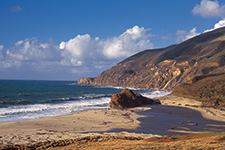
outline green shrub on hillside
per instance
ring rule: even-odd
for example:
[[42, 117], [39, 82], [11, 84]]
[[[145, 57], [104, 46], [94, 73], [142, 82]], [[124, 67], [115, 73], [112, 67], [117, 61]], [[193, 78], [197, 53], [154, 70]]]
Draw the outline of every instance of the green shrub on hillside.
[[180, 85], [175, 88], [171, 94], [182, 97], [184, 97], [201, 101], [205, 106], [206, 106], [225, 107], [225, 75], [223, 74], [224, 75], [219, 75], [206, 77], [190, 84], [186, 84]]

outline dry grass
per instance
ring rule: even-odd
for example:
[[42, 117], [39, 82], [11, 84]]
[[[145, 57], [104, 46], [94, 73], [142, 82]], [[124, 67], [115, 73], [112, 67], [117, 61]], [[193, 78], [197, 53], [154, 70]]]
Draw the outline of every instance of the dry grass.
[[208, 133], [200, 134], [178, 135], [166, 136], [159, 138], [155, 137], [146, 139], [122, 136], [103, 136], [85, 137], [72, 140], [48, 141], [35, 144], [27, 145], [7, 145], [0, 148], [1, 150], [18, 149], [37, 149], [60, 150], [117, 150], [115, 149], [124, 150], [143, 150], [141, 149], [148, 150], [162, 150], [160, 149], [167, 150], [198, 150], [202, 149], [207, 150], [224, 150], [225, 144], [225, 132], [210, 132]]
[[49, 148], [52, 149], [57, 150], [61, 149], [66, 150], [80, 149], [85, 150], [113, 150], [117, 149], [122, 150], [120, 149], [128, 150], [132, 149], [135, 150], [139, 150], [143, 149], [148, 150], [158, 150], [162, 149], [181, 150], [193, 149], [193, 150], [197, 149], [216, 150], [220, 150], [224, 149], [225, 145], [225, 134], [223, 133], [217, 133], [213, 132], [213, 133], [204, 134], [200, 135], [179, 135], [169, 136], [161, 138], [154, 138], [138, 140], [115, 139], [110, 139], [96, 142], [90, 141], [86, 141], [82, 143], [76, 143], [65, 147]]

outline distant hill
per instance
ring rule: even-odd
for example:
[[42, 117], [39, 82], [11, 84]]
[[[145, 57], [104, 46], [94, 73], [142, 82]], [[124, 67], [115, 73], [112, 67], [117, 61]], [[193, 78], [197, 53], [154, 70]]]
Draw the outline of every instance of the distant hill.
[[176, 45], [172, 45], [165, 48], [145, 50], [132, 56], [125, 59], [109, 69], [105, 71], [95, 78], [83, 78], [76, 83], [80, 84], [103, 85], [109, 85], [126, 87], [154, 89], [171, 90], [180, 84], [191, 82], [194, 77], [197, 76], [206, 75], [216, 73], [221, 73], [225, 72], [225, 27], [202, 34]]

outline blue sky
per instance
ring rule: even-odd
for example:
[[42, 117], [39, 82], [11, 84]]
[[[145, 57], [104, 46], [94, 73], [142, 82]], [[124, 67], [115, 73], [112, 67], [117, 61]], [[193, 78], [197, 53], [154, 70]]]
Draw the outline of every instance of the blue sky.
[[225, 25], [225, 3], [221, 0], [191, 0], [187, 1], [175, 0], [172, 1], [160, 0], [77, 0], [0, 0], [0, 79], [56, 80], [77, 80], [83, 77], [93, 77], [97, 76], [103, 71], [109, 68], [124, 59], [136, 53], [146, 49], [159, 48], [179, 43], [187, 39], [202, 33]]

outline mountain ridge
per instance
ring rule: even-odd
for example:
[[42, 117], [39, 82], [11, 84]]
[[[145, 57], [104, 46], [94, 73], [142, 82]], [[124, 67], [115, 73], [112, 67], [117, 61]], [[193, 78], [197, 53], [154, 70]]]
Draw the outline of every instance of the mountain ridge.
[[173, 45], [163, 48], [145, 50], [129, 57], [125, 59], [113, 66], [108, 70], [102, 72], [98, 77], [92, 78], [83, 78], [76, 83], [80, 84], [101, 85], [107, 85], [127, 87], [136, 88], [157, 89], [164, 90], [171, 90], [177, 86], [177, 85], [189, 82], [196, 76], [206, 75], [210, 73], [218, 73], [225, 72], [225, 27], [201, 34], [185, 41], [179, 44]]

